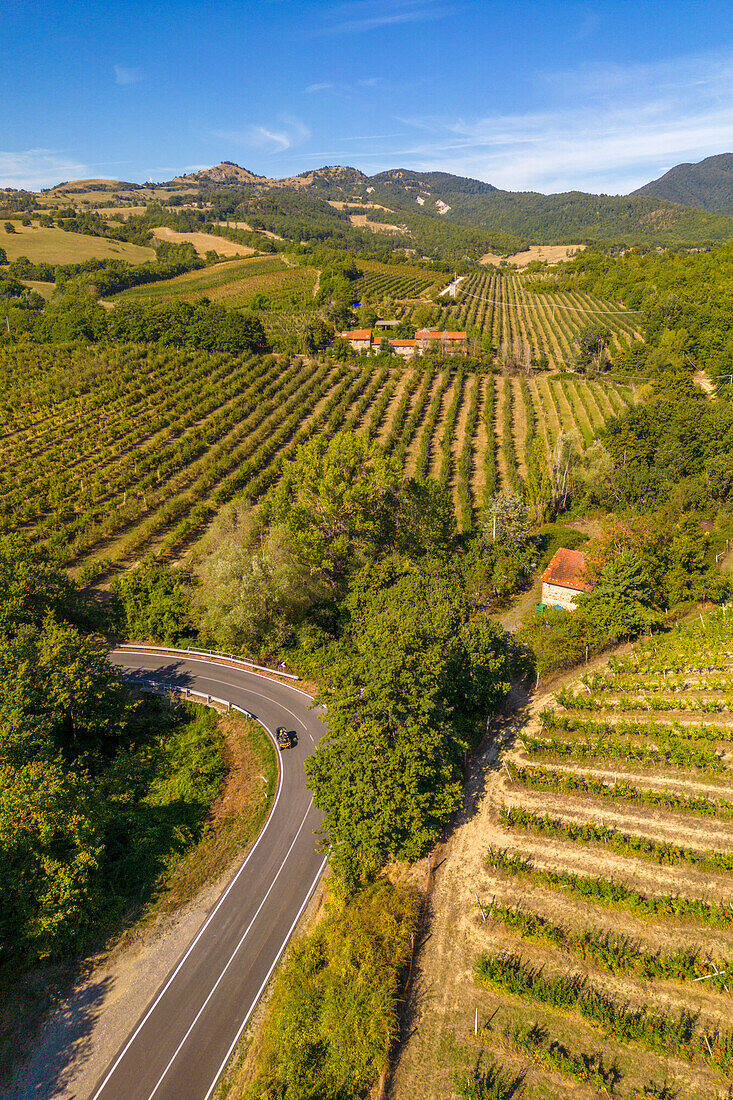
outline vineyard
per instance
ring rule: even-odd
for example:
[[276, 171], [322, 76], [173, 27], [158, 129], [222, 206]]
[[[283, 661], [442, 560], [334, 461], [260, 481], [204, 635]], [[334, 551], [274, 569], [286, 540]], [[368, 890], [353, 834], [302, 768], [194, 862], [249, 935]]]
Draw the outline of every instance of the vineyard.
[[173, 560], [203, 533], [221, 504], [239, 494], [255, 500], [277, 479], [283, 460], [315, 432], [330, 434], [343, 427], [370, 434], [399, 458], [407, 475], [433, 476], [452, 488], [458, 522], [468, 529], [487, 496], [500, 487], [520, 486], [540, 443], [546, 457], [560, 431], [574, 433], [581, 447], [605, 420], [631, 400], [630, 392], [614, 385], [574, 378], [486, 376], [429, 365], [364, 362], [357, 366], [264, 356], [244, 357], [129, 347], [114, 349], [8, 348], [1, 353], [5, 431], [0, 440], [0, 531], [18, 528], [44, 544], [58, 560], [90, 577], [110, 563], [128, 564], [151, 554]]
[[458, 1096], [481, 1096], [469, 1090], [478, 1057], [523, 1086], [515, 1094], [529, 1100], [599, 1097], [728, 1098], [733, 1061], [733, 609], [722, 609], [640, 642], [624, 656], [613, 657], [598, 670], [575, 676], [573, 684], [537, 699], [500, 737], [503, 756], [489, 749], [484, 789], [468, 784], [467, 809], [457, 840], [452, 877], [436, 881], [436, 918], [430, 926], [438, 943], [429, 947], [419, 970], [431, 983], [412, 1038], [398, 1065], [396, 1095], [449, 1096], [455, 1063], [465, 1067], [455, 1083]]
[[353, 284], [356, 299], [378, 302], [388, 299], [403, 299], [418, 298], [435, 291], [444, 285], [446, 277], [406, 265], [389, 265], [376, 262], [360, 260], [358, 265], [361, 273]]
[[[624, 345], [637, 335], [634, 313], [624, 313], [621, 305], [605, 301], [584, 293], [572, 292], [546, 294], [527, 290], [525, 278], [515, 275], [501, 275], [494, 273], [474, 273], [460, 282], [458, 298], [438, 307], [435, 323], [439, 328], [477, 331], [489, 338], [504, 358], [510, 357], [522, 364], [545, 354], [552, 365], [572, 364], [575, 353], [575, 342], [578, 332], [591, 322], [600, 321], [612, 331], [615, 347]], [[400, 311], [402, 316], [412, 315], [418, 307], [405, 304]]]

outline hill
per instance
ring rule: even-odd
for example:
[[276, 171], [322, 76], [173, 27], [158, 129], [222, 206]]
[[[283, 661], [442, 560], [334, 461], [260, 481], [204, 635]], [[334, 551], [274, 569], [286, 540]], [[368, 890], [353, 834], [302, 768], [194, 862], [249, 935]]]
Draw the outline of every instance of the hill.
[[657, 198], [720, 214], [733, 214], [733, 152], [709, 157], [697, 163], [683, 163], [675, 166], [659, 178], [637, 189], [631, 195]]
[[[242, 223], [257, 231], [298, 242], [320, 240], [359, 252], [413, 250], [419, 255], [456, 264], [465, 256], [476, 259], [490, 251], [506, 254], [526, 249], [528, 245], [592, 243], [657, 246], [701, 246], [733, 240], [733, 190], [725, 213], [696, 201], [690, 192], [679, 192], [688, 205], [649, 193], [626, 196], [596, 195], [578, 191], [556, 194], [505, 191], [483, 181], [442, 172], [418, 172], [400, 167], [369, 176], [350, 166], [327, 166], [280, 179], [261, 176], [226, 160], [213, 167], [154, 184], [141, 185], [99, 180], [68, 181], [38, 195], [7, 191], [0, 206], [8, 213], [72, 205], [91, 207], [102, 213], [119, 203], [124, 214], [128, 207], [153, 202], [190, 209], [195, 202], [205, 221]], [[733, 179], [733, 154], [702, 163], [717, 162], [718, 206], [722, 207], [723, 179]], [[170, 224], [169, 229], [211, 231], [205, 225]], [[257, 248], [257, 241], [238, 242]]]
[[258, 175], [230, 161], [225, 161], [211, 168], [177, 176], [161, 185], [168, 188], [178, 186], [188, 188], [195, 186], [201, 189], [224, 187], [236, 187], [251, 184], [260, 184], [268, 182], [267, 177]]

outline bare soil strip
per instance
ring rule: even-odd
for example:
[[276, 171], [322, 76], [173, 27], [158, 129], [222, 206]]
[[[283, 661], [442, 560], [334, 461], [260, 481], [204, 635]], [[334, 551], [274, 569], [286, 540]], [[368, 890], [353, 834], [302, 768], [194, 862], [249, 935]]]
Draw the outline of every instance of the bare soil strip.
[[477, 411], [476, 432], [474, 437], [473, 454], [473, 462], [469, 485], [472, 500], [475, 510], [483, 506], [485, 490], [485, 480], [484, 476], [486, 455], [488, 442], [485, 424], [485, 415], [488, 379], [479, 377], [476, 383], [479, 387], [479, 394]]
[[510, 491], [511, 486], [506, 459], [502, 444], [505, 402], [504, 375], [495, 375], [496, 397], [494, 408], [494, 423], [495, 443], [497, 459], [497, 469], [499, 476], [498, 480], [503, 491]]

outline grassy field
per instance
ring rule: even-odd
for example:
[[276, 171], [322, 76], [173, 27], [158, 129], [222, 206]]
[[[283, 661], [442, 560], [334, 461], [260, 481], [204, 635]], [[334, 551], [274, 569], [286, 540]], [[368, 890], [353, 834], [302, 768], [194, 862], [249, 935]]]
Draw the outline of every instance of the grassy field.
[[443, 853], [445, 863], [435, 887], [430, 934], [417, 966], [416, 988], [421, 990], [390, 1093], [394, 1100], [449, 1098], [456, 1068], [464, 1080], [479, 1054], [489, 1052], [511, 1075], [523, 1075], [522, 1100], [559, 1100], [602, 1096], [712, 1099], [726, 1097], [733, 1072], [733, 769], [733, 613], [719, 611], [638, 644], [630, 652], [572, 680], [551, 695], [539, 695], [504, 735], [502, 756], [493, 747], [469, 781], [467, 810]]
[[[130, 347], [112, 349], [7, 348], [0, 355], [5, 433], [0, 440], [0, 531], [20, 529], [42, 542], [65, 564], [79, 568], [106, 560], [127, 565], [150, 553], [174, 559], [204, 531], [223, 502], [240, 493], [256, 499], [277, 479], [283, 459], [315, 432], [330, 434], [343, 427], [370, 434], [398, 456], [408, 474], [436, 476], [452, 489], [460, 524], [466, 528], [490, 492], [523, 484], [530, 428], [539, 433], [547, 456], [560, 430], [573, 433], [581, 449], [605, 420], [632, 400], [631, 392], [611, 382], [549, 376], [476, 376], [392, 361], [357, 365], [293, 361], [290, 365], [272, 356], [242, 357]], [[511, 456], [506, 454], [506, 425], [511, 429]]]
[[107, 239], [69, 232], [56, 228], [26, 227], [15, 221], [16, 232], [11, 234], [3, 233], [0, 239], [0, 246], [6, 251], [9, 262], [23, 255], [34, 263], [67, 264], [81, 262], [88, 259], [120, 259], [135, 265], [156, 259], [154, 249]]
[[281, 258], [273, 256], [223, 262], [202, 270], [192, 271], [169, 280], [153, 284], [146, 284], [126, 290], [115, 296], [115, 300], [162, 298], [195, 301], [204, 296], [217, 301], [235, 296], [241, 292], [246, 281], [262, 275], [289, 270]]
[[281, 328], [283, 323], [287, 327], [287, 316], [268, 318], [270, 310], [287, 312], [312, 307], [318, 271], [314, 268], [289, 266], [277, 256], [225, 262], [202, 271], [191, 272], [163, 282], [130, 288], [115, 297], [124, 300], [144, 299], [150, 301], [161, 298], [195, 301], [205, 296], [228, 307], [250, 307], [257, 295], [263, 295], [266, 300], [262, 318], [268, 331], [271, 326]]

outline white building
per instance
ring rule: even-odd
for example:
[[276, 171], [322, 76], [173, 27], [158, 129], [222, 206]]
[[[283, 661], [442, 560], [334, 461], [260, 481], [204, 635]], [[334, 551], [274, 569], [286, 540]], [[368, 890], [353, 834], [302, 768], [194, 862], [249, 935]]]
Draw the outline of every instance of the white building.
[[570, 611], [575, 610], [577, 597], [584, 592], [590, 590], [592, 586], [585, 578], [587, 555], [580, 551], [561, 548], [556, 552], [542, 575], [542, 588], [541, 601], [545, 606], [564, 609]]

